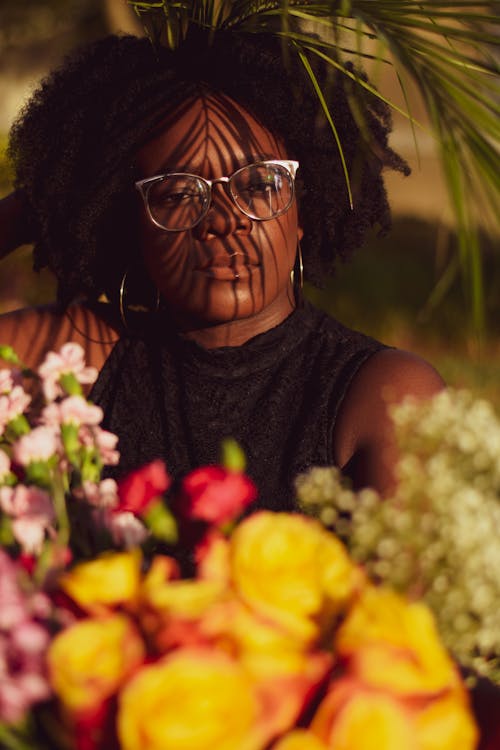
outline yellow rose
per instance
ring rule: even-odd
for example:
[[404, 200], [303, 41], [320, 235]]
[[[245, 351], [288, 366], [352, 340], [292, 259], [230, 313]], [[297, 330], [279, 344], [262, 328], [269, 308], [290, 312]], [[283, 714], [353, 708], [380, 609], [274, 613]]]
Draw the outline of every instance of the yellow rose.
[[213, 530], [206, 536], [203, 542], [197, 549], [197, 576], [203, 579], [217, 581], [226, 584], [229, 582], [230, 575], [229, 556], [229, 542], [219, 531]]
[[290, 654], [291, 658], [298, 658], [301, 663], [306, 649], [303, 643], [295, 638], [286, 628], [255, 611], [251, 609], [243, 602], [228, 591], [226, 596], [207, 610], [200, 625], [204, 633], [214, 641], [220, 643], [230, 643], [232, 652], [237, 654], [239, 659], [243, 659], [248, 655], [263, 655], [267, 658], [274, 657], [281, 659], [283, 654]]
[[203, 631], [203, 621], [225, 593], [225, 588], [220, 582], [196, 579], [186, 580], [174, 580], [170, 577], [173, 572], [167, 558], [155, 558], [140, 587], [138, 613], [142, 627], [160, 654], [164, 653], [174, 647], [207, 643], [210, 639]]
[[150, 566], [141, 583], [141, 592], [147, 596], [149, 591], [153, 591], [167, 582], [171, 580], [176, 580], [180, 578], [180, 573], [178, 564], [175, 559], [165, 555], [156, 555], [152, 560]]
[[327, 695], [320, 705], [311, 725], [311, 730], [335, 750], [434, 750], [473, 750], [477, 737], [473, 719], [468, 708], [467, 697], [454, 664], [440, 643], [432, 616], [423, 604], [410, 604], [393, 592], [369, 586], [362, 592], [339, 629], [334, 645], [344, 665], [344, 677], [332, 684]]
[[321, 703], [311, 723], [310, 730], [320, 738], [332, 750], [438, 750], [474, 750], [477, 743], [477, 730], [468, 709], [465, 693], [458, 689], [427, 700], [407, 698], [362, 685], [355, 678], [345, 677], [333, 683], [329, 691]]
[[324, 744], [320, 739], [309, 730], [303, 729], [297, 729], [284, 736], [277, 743], [272, 746], [272, 750], [328, 750], [328, 746]]
[[143, 668], [122, 691], [119, 697], [118, 720], [118, 733], [122, 750], [261, 750], [269, 741], [262, 727], [262, 710], [252, 683], [239, 664], [224, 654], [212, 650], [180, 649], [155, 664]]
[[469, 709], [467, 695], [463, 689], [458, 689], [450, 692], [441, 698], [432, 702], [428, 707], [417, 714], [415, 720], [416, 732], [419, 739], [419, 748], [425, 750], [473, 750], [477, 747], [478, 739], [478, 730]]
[[144, 660], [144, 645], [133, 624], [125, 615], [114, 614], [103, 618], [81, 620], [60, 633], [51, 643], [48, 654], [48, 665], [51, 684], [56, 694], [64, 705], [73, 712], [84, 711], [100, 705], [102, 701], [114, 694], [123, 682]]
[[141, 555], [140, 550], [135, 549], [128, 552], [120, 553], [105, 553], [96, 559], [78, 565], [60, 579], [60, 586], [80, 607], [92, 613], [98, 613], [109, 607], [134, 601], [137, 595], [140, 579]]
[[310, 729], [330, 748], [337, 750], [422, 750], [416, 739], [411, 714], [404, 704], [391, 696], [386, 694], [362, 690], [357, 685], [352, 686], [349, 680], [338, 680], [320, 705], [312, 721]]
[[265, 708], [266, 723], [270, 734], [274, 735], [287, 730], [294, 724], [310, 700], [314, 699], [316, 688], [322, 685], [332, 666], [332, 655], [324, 651], [310, 652], [299, 639], [293, 638], [288, 630], [251, 610], [240, 600], [228, 598], [211, 607], [199, 622], [199, 634], [205, 636], [206, 642], [232, 655], [250, 676]]
[[230, 544], [230, 555], [232, 580], [238, 595], [251, 607], [265, 616], [289, 628], [296, 637], [309, 641], [317, 637], [321, 626], [330, 627], [333, 618], [346, 607], [355, 589], [360, 584], [360, 573], [350, 560], [342, 544], [316, 521], [297, 514], [261, 512], [248, 518], [235, 529]]
[[[204, 612], [220, 598], [222, 593], [220, 584], [216, 582], [193, 579], [191, 580], [169, 581], [147, 592], [147, 604], [157, 610], [173, 616], [181, 617], [187, 619], [197, 619], [203, 616]], [[143, 598], [146, 592], [142, 590]]]
[[356, 674], [363, 683], [382, 688], [404, 695], [430, 695], [460, 684], [459, 676], [453, 662], [442, 645], [431, 613], [423, 603], [408, 603], [404, 598], [389, 590], [367, 586], [360, 595], [336, 635], [334, 647], [339, 656], [350, 659], [349, 672]]

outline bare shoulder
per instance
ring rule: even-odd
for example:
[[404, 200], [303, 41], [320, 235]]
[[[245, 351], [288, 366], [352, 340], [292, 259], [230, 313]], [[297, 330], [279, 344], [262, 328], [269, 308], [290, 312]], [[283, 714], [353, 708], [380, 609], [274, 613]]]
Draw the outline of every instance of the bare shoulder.
[[444, 387], [445, 383], [439, 374], [428, 362], [416, 355], [402, 350], [386, 349], [373, 354], [360, 368], [347, 391], [340, 410], [334, 432], [334, 457], [339, 466], [346, 467], [357, 485], [371, 485], [383, 491], [393, 483], [392, 473], [397, 457], [397, 451], [394, 440], [392, 424], [387, 407], [399, 402], [408, 394], [420, 399], [429, 398]]
[[417, 355], [403, 350], [395, 349], [384, 349], [371, 356], [359, 370], [351, 385], [352, 394], [364, 402], [371, 400], [381, 400], [385, 403], [397, 401], [407, 395], [413, 395], [424, 398], [443, 388], [444, 381], [432, 365]]
[[104, 318], [82, 304], [76, 304], [61, 312], [56, 306], [50, 305], [40, 307], [26, 308], [0, 315], [0, 344], [12, 346], [26, 365], [32, 368], [38, 367], [48, 351], [60, 348], [65, 342], [72, 341], [78, 343], [83, 347], [87, 363], [100, 369], [111, 351], [118, 338], [118, 334]]

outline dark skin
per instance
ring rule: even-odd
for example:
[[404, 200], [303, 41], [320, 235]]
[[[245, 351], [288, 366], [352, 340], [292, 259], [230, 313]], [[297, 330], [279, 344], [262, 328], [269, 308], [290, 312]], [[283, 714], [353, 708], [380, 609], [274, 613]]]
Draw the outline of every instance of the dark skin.
[[[286, 320], [295, 305], [290, 275], [294, 264], [297, 242], [302, 235], [295, 201], [285, 214], [265, 222], [253, 221], [240, 212], [227, 195], [223, 185], [218, 184], [214, 186], [211, 207], [203, 221], [191, 230], [177, 233], [165, 232], [151, 224], [138, 193], [140, 252], [147, 270], [180, 333], [208, 348], [238, 345]], [[398, 350], [384, 350], [374, 355], [360, 368], [343, 401], [335, 428], [332, 461], [351, 477], [356, 487], [370, 485], [385, 494], [393, 485], [397, 451], [387, 406], [410, 394], [420, 398], [429, 397], [443, 387], [443, 380], [429, 364], [412, 354]], [[136, 158], [137, 180], [174, 170], [195, 173], [209, 180], [231, 175], [240, 166], [263, 159], [293, 159], [280, 141], [234, 101], [220, 95], [208, 95], [187, 103], [166, 119], [164, 131], [140, 149]], [[82, 305], [74, 305], [64, 314], [59, 314], [51, 307], [18, 311], [0, 317], [0, 341], [14, 346], [28, 366], [37, 367], [48, 349], [57, 347], [70, 339], [83, 345], [88, 363], [101, 369], [118, 337], [117, 331], [99, 315]], [[3, 233], [3, 246], [15, 235], [13, 229]]]
[[[294, 264], [298, 238], [303, 234], [298, 224], [297, 207], [295, 201], [285, 214], [268, 221], [253, 221], [236, 207], [221, 183], [213, 187], [211, 208], [202, 221], [191, 230], [177, 233], [161, 231], [152, 223], [143, 209], [140, 213], [140, 240], [144, 261], [149, 274], [160, 292], [177, 329], [206, 348], [236, 346], [282, 322], [294, 310], [294, 300], [290, 274]], [[162, 134], [144, 146], [136, 156], [136, 166], [140, 178], [162, 174], [168, 165], [210, 179], [231, 175], [239, 167], [268, 158], [288, 159], [284, 147], [274, 136], [234, 102], [222, 96], [207, 95], [190, 103], [171, 118]]]

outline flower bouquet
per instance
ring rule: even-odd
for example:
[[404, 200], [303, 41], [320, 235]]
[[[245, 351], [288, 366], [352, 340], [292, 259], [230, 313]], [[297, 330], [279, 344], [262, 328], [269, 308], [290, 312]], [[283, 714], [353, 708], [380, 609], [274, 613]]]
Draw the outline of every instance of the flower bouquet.
[[[117, 483], [101, 477], [104, 467], [118, 463], [117, 438], [101, 428], [102, 411], [85, 400], [80, 386], [96, 377], [75, 344], [66, 344], [59, 353], [50, 353], [36, 375], [25, 370], [10, 349], [0, 351], [13, 367], [0, 370], [0, 745], [6, 748], [75, 748], [79, 750], [360, 750], [471, 750], [477, 746], [477, 731], [469, 709], [468, 694], [457, 668], [440, 641], [433, 616], [426, 605], [372, 582], [367, 572], [350, 557], [341, 541], [319, 521], [299, 514], [260, 512], [248, 515], [257, 490], [243, 472], [245, 460], [235, 444], [226, 444], [221, 466], [196, 469], [174, 491], [162, 462], [155, 462]], [[23, 386], [24, 379], [41, 380], [45, 401], [37, 407]], [[189, 543], [191, 571], [179, 564]]]

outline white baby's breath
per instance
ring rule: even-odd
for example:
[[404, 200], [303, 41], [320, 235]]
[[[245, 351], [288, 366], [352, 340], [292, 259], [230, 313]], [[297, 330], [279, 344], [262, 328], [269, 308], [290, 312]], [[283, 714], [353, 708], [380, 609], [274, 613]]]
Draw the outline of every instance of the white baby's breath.
[[393, 497], [383, 499], [369, 489], [355, 494], [344, 487], [338, 469], [315, 469], [299, 478], [296, 489], [304, 512], [312, 513], [344, 536], [354, 557], [382, 581], [417, 597], [422, 597], [434, 612], [444, 641], [459, 662], [500, 683], [500, 422], [491, 404], [467, 392], [447, 389], [426, 402], [406, 401], [391, 410], [401, 453], [397, 469], [399, 483]]

